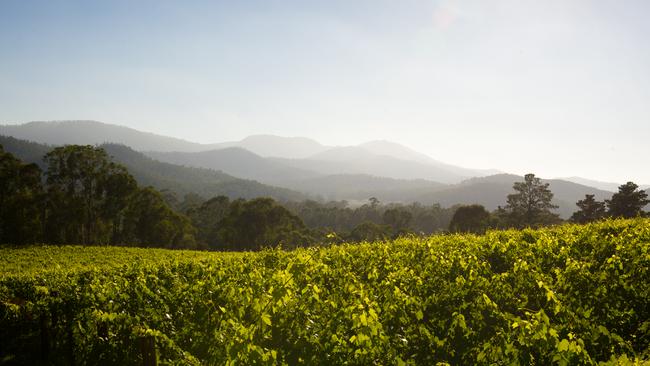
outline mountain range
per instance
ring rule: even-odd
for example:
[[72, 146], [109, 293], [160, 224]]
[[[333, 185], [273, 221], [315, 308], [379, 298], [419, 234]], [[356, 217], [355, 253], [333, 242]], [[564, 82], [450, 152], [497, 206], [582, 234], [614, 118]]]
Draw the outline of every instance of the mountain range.
[[[151, 158], [124, 145], [108, 143], [100, 145], [114, 161], [125, 166], [141, 186], [152, 186], [159, 190], [169, 190], [181, 197], [189, 193], [194, 193], [206, 198], [223, 195], [233, 198], [251, 198], [263, 196], [271, 197], [280, 201], [303, 200], [309, 198], [308, 195], [285, 188], [267, 185], [254, 181], [237, 178], [222, 172], [208, 169], [187, 167], [158, 161]], [[38, 164], [44, 171], [46, 168], [43, 156], [55, 146], [36, 143], [0, 135], [0, 144], [7, 151], [13, 154], [23, 161]]]
[[[353, 146], [326, 146], [308, 138], [265, 135], [250, 136], [240, 141], [209, 144], [200, 144], [180, 139], [139, 131], [126, 127], [91, 121], [64, 121], [60, 122], [32, 122], [21, 125], [0, 125], [0, 134], [40, 144], [3, 138], [0, 142], [9, 151], [28, 161], [34, 161], [52, 146], [67, 144], [87, 144], [102, 145], [116, 161], [126, 165], [139, 182], [161, 189], [169, 189], [181, 194], [195, 192], [207, 198], [217, 194], [225, 194], [232, 197], [270, 196], [280, 200], [290, 200], [310, 198], [328, 200], [366, 201], [371, 196], [385, 202], [420, 202], [424, 204], [438, 203], [444, 206], [478, 203], [491, 210], [504, 205], [507, 194], [512, 193], [512, 185], [523, 177], [492, 170], [477, 170], [446, 164], [409, 148], [389, 141], [373, 141]], [[594, 194], [597, 199], [607, 199], [617, 190], [618, 184], [593, 181], [577, 177], [546, 180], [554, 194], [559, 213], [566, 218], [575, 210], [575, 202], [588, 194]]]
[[[457, 183], [467, 178], [495, 174], [496, 170], [481, 170], [464, 168], [442, 163], [401, 145], [386, 141], [374, 141], [356, 146], [326, 146], [308, 138], [298, 137], [283, 137], [268, 135], [258, 135], [250, 136], [240, 141], [209, 144], [200, 144], [176, 138], [140, 131], [126, 127], [91, 121], [57, 121], [55, 122], [31, 122], [20, 125], [0, 125], [0, 135], [12, 136], [19, 139], [53, 145], [74, 144], [86, 144], [97, 145], [105, 143], [116, 143], [128, 146], [137, 151], [146, 151], [157, 157], [170, 162], [186, 163], [188, 158], [183, 154], [200, 153], [197, 157], [191, 156], [189, 160], [202, 160], [203, 164], [187, 164], [196, 166], [221, 169], [213, 163], [205, 164], [206, 154], [210, 155], [209, 151], [219, 151], [229, 148], [241, 148], [265, 158], [272, 158], [284, 165], [302, 170], [312, 170], [317, 174], [367, 174], [398, 179], [426, 179], [446, 183]], [[180, 156], [156, 154], [174, 152]], [[219, 153], [212, 153], [214, 158], [219, 162]], [[249, 173], [251, 178], [255, 179], [254, 173]]]
[[491, 171], [481, 171], [461, 168], [433, 161], [429, 163], [402, 159], [387, 155], [379, 155], [359, 146], [350, 147], [336, 147], [305, 158], [293, 158], [263, 157], [240, 147], [230, 147], [222, 149], [197, 152], [145, 152], [151, 157], [159, 160], [177, 164], [221, 170], [236, 176], [253, 179], [272, 184], [292, 184], [298, 180], [330, 175], [358, 174], [404, 180], [421, 179], [450, 184], [457, 183], [471, 177], [490, 175]]

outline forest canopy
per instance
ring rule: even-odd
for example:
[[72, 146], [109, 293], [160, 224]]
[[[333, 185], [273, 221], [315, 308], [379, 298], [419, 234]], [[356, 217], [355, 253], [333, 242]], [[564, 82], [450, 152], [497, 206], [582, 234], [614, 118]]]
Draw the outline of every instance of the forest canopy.
[[[345, 201], [288, 200], [279, 201], [266, 197], [232, 199], [222, 195], [206, 199], [195, 193], [187, 193], [181, 198], [173, 191], [140, 186], [127, 168], [115, 162], [102, 147], [86, 145], [69, 145], [53, 148], [45, 153], [40, 166], [23, 162], [0, 147], [0, 243], [19, 245], [40, 243], [58, 244], [151, 246], [169, 248], [201, 248], [215, 250], [258, 250], [262, 248], [280, 246], [287, 248], [338, 243], [385, 240], [412, 235], [420, 236], [440, 232], [459, 232], [482, 233], [490, 229], [516, 228], [548, 226], [562, 222], [552, 201], [553, 195], [548, 185], [530, 173], [513, 185], [514, 193], [507, 195], [507, 204], [491, 213], [480, 205], [442, 207], [438, 204], [426, 205], [419, 203], [383, 203], [371, 196], [364, 204], [353, 206]], [[609, 217], [632, 217], [648, 215], [642, 210], [649, 202], [647, 194], [631, 181], [620, 187], [610, 200], [598, 201], [590, 194], [575, 204], [579, 207], [570, 220], [579, 223], [585, 223]]]

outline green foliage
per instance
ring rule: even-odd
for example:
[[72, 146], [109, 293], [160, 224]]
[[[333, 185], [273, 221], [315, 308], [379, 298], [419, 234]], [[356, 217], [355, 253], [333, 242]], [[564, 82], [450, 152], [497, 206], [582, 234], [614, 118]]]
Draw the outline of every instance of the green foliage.
[[10, 153], [23, 162], [36, 164], [44, 171], [47, 167], [42, 157], [53, 148], [51, 146], [23, 140], [8, 136], [0, 135], [0, 143], [3, 147], [5, 152]]
[[44, 156], [48, 167], [47, 173], [48, 209], [47, 234], [49, 243], [109, 244], [113, 241], [113, 237], [119, 229], [119, 219], [128, 203], [130, 197], [137, 187], [135, 180], [130, 176], [124, 167], [111, 162], [105, 151], [100, 148], [89, 146], [70, 145], [56, 148]]
[[367, 203], [357, 207], [352, 207], [345, 201], [334, 201], [323, 203], [310, 200], [298, 202], [282, 202], [284, 206], [296, 215], [301, 218], [308, 228], [336, 232], [353, 240], [349, 235], [354, 229], [367, 222], [373, 223], [380, 226], [386, 224], [394, 226], [394, 231], [407, 230], [412, 230], [418, 233], [429, 234], [447, 229], [455, 208], [442, 208], [439, 204], [429, 205], [423, 205], [419, 203], [406, 204], [382, 204], [375, 198], [370, 198]]
[[[209, 197], [224, 195], [232, 198], [252, 198], [262, 196], [272, 197], [278, 200], [304, 200], [307, 195], [292, 190], [263, 184], [256, 181], [237, 178], [219, 171], [165, 163], [150, 158], [144, 154], [124, 145], [110, 143], [99, 146], [109, 154], [113, 162], [125, 166], [141, 186], [152, 186], [159, 190], [170, 190], [181, 196], [190, 193], [196, 193], [203, 197]], [[46, 145], [0, 135], [0, 144], [4, 145], [6, 151], [10, 152], [25, 162], [34, 163], [46, 171], [47, 167], [41, 158], [54, 147]]]
[[572, 222], [581, 223], [586, 223], [596, 221], [606, 217], [605, 203], [595, 200], [593, 194], [587, 194], [583, 200], [579, 200], [576, 204], [581, 210], [574, 212], [570, 219]]
[[392, 208], [385, 211], [383, 215], [383, 223], [390, 226], [394, 232], [398, 232], [408, 230], [410, 226], [412, 219], [412, 214], [408, 211], [404, 209], [398, 208]]
[[648, 363], [650, 305], [650, 219], [607, 220], [585, 226], [566, 225], [536, 230], [491, 231], [484, 235], [448, 235], [425, 238], [403, 238], [390, 242], [338, 245], [320, 249], [268, 250], [252, 253], [218, 253], [128, 248], [86, 247], [0, 248], [0, 359], [10, 359], [16, 364], [37, 364], [42, 351], [41, 335], [46, 331], [50, 348], [47, 363], [69, 364], [71, 354], [76, 364], [143, 364], [139, 339], [153, 337], [160, 364], [232, 364], [475, 365], [639, 365]]
[[[343, 239], [354, 242], [381, 240], [412, 234], [411, 228], [420, 229], [420, 234], [429, 233], [442, 228], [438, 227], [450, 216], [453, 209], [442, 209], [439, 205], [425, 206], [418, 204], [404, 205], [398, 204], [382, 205], [375, 199], [371, 198], [368, 203], [356, 208], [351, 208], [344, 202], [321, 203], [314, 201], [276, 203], [268, 198], [255, 201], [236, 200], [231, 202], [226, 196], [220, 196], [204, 202], [196, 202], [192, 197], [187, 197], [180, 203], [173, 197], [166, 199], [180, 207], [188, 207], [185, 211], [198, 231], [199, 241], [214, 249], [249, 250], [283, 243], [285, 247], [300, 245], [327, 245], [339, 242]], [[268, 214], [273, 205], [277, 213]], [[243, 215], [242, 207], [249, 211]], [[350, 226], [358, 222], [357, 226]]]
[[490, 213], [481, 205], [470, 205], [468, 206], [462, 206], [457, 209], [452, 218], [449, 228], [450, 232], [484, 233], [489, 226], [490, 222]]
[[34, 164], [24, 164], [9, 153], [5, 152], [0, 144], [0, 243], [12, 243], [18, 245], [36, 242], [42, 240], [43, 192], [41, 181], [41, 170]]
[[[217, 196], [195, 207], [191, 207], [186, 211], [188, 216], [198, 231], [198, 235], [197, 239], [201, 242], [206, 244], [209, 248], [222, 248], [226, 245], [220, 242], [219, 233], [221, 222], [230, 212], [230, 201], [228, 197], [224, 196]], [[186, 198], [185, 202], [189, 201]]]
[[161, 194], [150, 187], [139, 190], [133, 194], [126, 209], [123, 224], [124, 236], [120, 238], [120, 242], [127, 245], [150, 247], [177, 248], [196, 248], [197, 244], [195, 240], [196, 229], [192, 226], [190, 221], [187, 217], [172, 210], [165, 202]]
[[259, 198], [248, 201], [236, 200], [230, 206], [227, 214], [219, 223], [218, 234], [219, 242], [224, 243], [231, 249], [244, 250], [257, 250], [269, 246], [276, 246], [282, 244], [289, 247], [310, 244], [312, 240], [303, 223], [299, 218], [270, 198]]
[[348, 237], [349, 240], [353, 242], [374, 241], [381, 241], [389, 239], [391, 236], [392, 228], [387, 225], [379, 225], [372, 222], [367, 221], [359, 225], [353, 229]]
[[18, 245], [44, 242], [51, 244], [79, 243], [85, 245], [112, 245], [116, 244], [164, 246], [168, 248], [195, 248], [195, 230], [186, 217], [173, 211], [166, 203], [161, 195], [151, 188], [140, 189], [133, 178], [123, 166], [113, 163], [103, 149], [91, 146], [70, 145], [54, 149], [45, 155], [44, 161], [47, 167], [45, 192], [43, 188], [40, 168], [33, 164], [24, 164], [0, 147], [0, 242]]
[[549, 183], [542, 183], [540, 178], [536, 178], [534, 174], [526, 174], [524, 178], [524, 182], [515, 182], [513, 188], [517, 193], [511, 194], [507, 196], [507, 204], [505, 208], [509, 225], [520, 228], [527, 227], [536, 227], [560, 222], [559, 215], [550, 211], [559, 207], [552, 204], [553, 194], [549, 189]]
[[632, 182], [627, 182], [627, 183], [619, 187], [619, 191], [612, 196], [611, 200], [606, 200], [608, 208], [608, 214], [613, 217], [619, 217], [630, 218], [644, 215], [643, 208], [650, 203], [648, 195], [645, 191], [639, 189], [638, 185]]

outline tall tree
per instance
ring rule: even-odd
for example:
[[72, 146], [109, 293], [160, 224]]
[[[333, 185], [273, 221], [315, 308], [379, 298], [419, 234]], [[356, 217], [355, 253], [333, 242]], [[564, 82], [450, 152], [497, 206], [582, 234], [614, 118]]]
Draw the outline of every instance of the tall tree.
[[518, 227], [533, 226], [537, 226], [556, 223], [560, 221], [558, 214], [550, 211], [559, 207], [552, 204], [553, 194], [548, 187], [549, 183], [542, 183], [540, 178], [536, 178], [534, 174], [526, 174], [523, 182], [514, 182], [513, 189], [517, 192], [507, 196], [507, 204], [505, 208], [509, 214], [512, 224]]
[[470, 205], [466, 206], [462, 206], [457, 209], [452, 218], [449, 228], [450, 231], [455, 232], [484, 233], [489, 225], [490, 219], [490, 213], [481, 205]]
[[650, 203], [650, 201], [646, 192], [639, 189], [638, 185], [632, 182], [627, 182], [626, 184], [619, 186], [619, 191], [613, 195], [611, 199], [606, 201], [608, 208], [608, 215], [615, 217], [619, 217], [630, 218], [644, 215], [643, 208]]
[[41, 169], [34, 164], [25, 164], [11, 154], [4, 151], [0, 144], [0, 243], [7, 243], [19, 245], [38, 242], [42, 240], [43, 192], [41, 181]]
[[123, 235], [120, 239], [120, 243], [131, 245], [150, 247], [179, 248], [198, 248], [195, 238], [196, 230], [187, 217], [172, 210], [166, 203], [162, 195], [151, 187], [146, 187], [133, 194], [125, 211]]
[[55, 243], [98, 244], [110, 244], [120, 229], [120, 218], [129, 201], [131, 194], [136, 191], [137, 185], [134, 179], [123, 166], [113, 163], [103, 149], [91, 146], [70, 145], [56, 148], [44, 156], [48, 167], [47, 178], [49, 205], [47, 224], [48, 238]]
[[390, 234], [392, 230], [390, 226], [386, 225], [379, 225], [372, 222], [367, 221], [360, 224], [353, 229], [347, 239], [353, 242], [358, 242], [367, 241], [372, 242], [377, 241], [381, 241], [389, 239], [391, 235]]
[[312, 241], [302, 220], [270, 198], [258, 198], [249, 201], [237, 200], [232, 203], [228, 214], [222, 221], [219, 229], [220, 241], [232, 249], [256, 250], [268, 246], [276, 246], [280, 244], [291, 246], [295, 246], [308, 244]]
[[230, 210], [230, 201], [228, 197], [224, 196], [217, 196], [205, 202], [198, 207], [190, 208], [186, 213], [198, 231], [197, 238], [201, 243], [205, 243], [209, 248], [218, 248], [223, 246], [219, 238], [220, 223], [228, 214]]
[[576, 204], [579, 208], [579, 210], [573, 213], [570, 220], [577, 223], [586, 223], [595, 221], [604, 218], [606, 214], [605, 202], [596, 201], [593, 194], [586, 194], [584, 200], [579, 200]]
[[412, 218], [412, 214], [408, 211], [404, 209], [400, 208], [392, 208], [385, 211], [382, 217], [384, 225], [389, 225], [392, 229], [394, 233], [405, 231], [409, 229]]
[[195, 247], [195, 230], [187, 217], [173, 211], [165, 202], [161, 194], [151, 188], [139, 189], [134, 179], [125, 168], [112, 162], [102, 148], [71, 145], [57, 148], [44, 155], [47, 166], [47, 193], [43, 188], [40, 168], [33, 164], [24, 164], [0, 147], [0, 243], [24, 244], [33, 242], [84, 244], [121, 244], [179, 248]]

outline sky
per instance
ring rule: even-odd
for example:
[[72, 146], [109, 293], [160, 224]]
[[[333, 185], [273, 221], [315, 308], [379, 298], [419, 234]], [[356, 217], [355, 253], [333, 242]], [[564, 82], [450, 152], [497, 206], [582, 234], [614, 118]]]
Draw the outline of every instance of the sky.
[[493, 168], [517, 174], [532, 172], [544, 178], [578, 176], [605, 181], [650, 183], [650, 27], [650, 2], [645, 0], [361, 0], [293, 1], [43, 0], [0, 0], [0, 123], [9, 124], [40, 120], [90, 119], [205, 143], [241, 139], [254, 133], [309, 137], [330, 145], [345, 145], [380, 139], [398, 142], [445, 162], [473, 168]]

